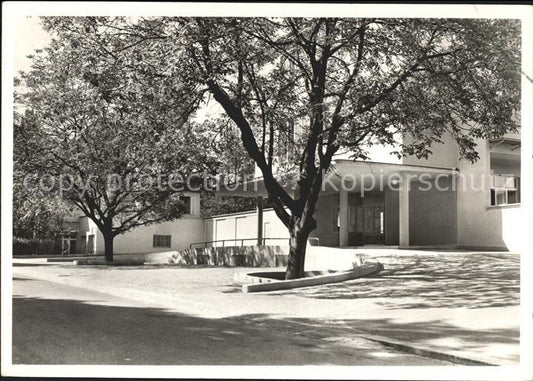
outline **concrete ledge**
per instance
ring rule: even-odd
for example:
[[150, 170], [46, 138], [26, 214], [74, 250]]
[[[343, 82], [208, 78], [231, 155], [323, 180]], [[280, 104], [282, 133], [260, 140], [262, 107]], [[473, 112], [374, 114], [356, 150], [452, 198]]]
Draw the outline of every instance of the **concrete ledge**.
[[108, 262], [103, 259], [87, 259], [83, 260], [77, 260], [73, 261], [74, 265], [91, 265], [114, 266], [135, 266], [144, 265], [145, 260], [141, 259], [118, 259], [111, 262]]
[[[169, 258], [177, 252], [175, 251], [166, 251], [162, 252], [142, 253], [114, 253], [114, 261], [118, 262], [119, 261], [138, 260], [136, 261], [142, 260], [147, 263], [157, 263], [164, 264], [169, 263]], [[68, 255], [70, 256], [50, 257], [45, 260], [51, 263], [55, 263], [90, 260], [91, 261], [105, 261], [104, 256], [102, 255]]]
[[[258, 281], [259, 283], [246, 284], [242, 286], [242, 291], [245, 293], [265, 291], [271, 291], [288, 289], [312, 286], [330, 283], [334, 283], [358, 278], [377, 273], [383, 269], [383, 265], [379, 263], [368, 263], [346, 271], [342, 271], [330, 273], [323, 275], [314, 276], [291, 280], [280, 280], [255, 276], [265, 281]], [[257, 273], [248, 273], [247, 276], [253, 276]]]
[[[277, 282], [285, 280], [285, 271], [260, 271], [262, 272], [244, 273], [235, 273], [233, 279], [237, 282], [255, 284], [262, 283], [266, 283]], [[334, 274], [338, 274], [340, 271], [330, 270], [319, 270], [315, 271], [305, 271], [304, 274], [306, 278], [319, 276], [323, 275]], [[343, 270], [346, 271], [351, 271], [349, 270]]]
[[90, 259], [86, 257], [67, 257], [65, 258], [48, 258], [47, 257], [46, 262], [51, 263], [63, 263], [67, 262], [68, 263], [74, 261], [80, 261]]

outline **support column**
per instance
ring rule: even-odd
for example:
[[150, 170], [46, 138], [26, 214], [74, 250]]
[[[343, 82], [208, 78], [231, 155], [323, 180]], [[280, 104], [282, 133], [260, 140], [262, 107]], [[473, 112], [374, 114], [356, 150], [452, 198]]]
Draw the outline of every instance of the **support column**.
[[404, 247], [409, 247], [409, 202], [410, 184], [409, 179], [407, 173], [402, 173], [402, 179], [401, 186], [399, 190], [399, 246], [403, 248]]
[[348, 198], [348, 194], [347, 190], [343, 189], [342, 184], [341, 185], [339, 196], [339, 218], [340, 222], [339, 233], [339, 247], [344, 247], [348, 246], [348, 229], [349, 217], [348, 213], [349, 211]]
[[257, 216], [257, 245], [259, 246], [263, 245], [263, 197], [261, 196], [257, 196], [256, 201], [257, 206], [256, 210]]

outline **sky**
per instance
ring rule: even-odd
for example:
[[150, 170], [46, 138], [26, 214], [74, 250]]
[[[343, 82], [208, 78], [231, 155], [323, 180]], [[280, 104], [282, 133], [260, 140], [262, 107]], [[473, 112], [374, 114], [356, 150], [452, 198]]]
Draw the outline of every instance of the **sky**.
[[31, 54], [35, 51], [33, 50], [45, 47], [50, 40], [50, 36], [42, 28], [38, 17], [26, 17], [20, 17], [15, 24], [15, 42], [14, 67], [16, 74], [20, 71], [27, 71], [31, 65], [31, 60], [27, 58], [27, 55]]
[[[15, 38], [14, 67], [15, 73], [22, 71], [28, 71], [31, 67], [31, 59], [26, 57], [38, 49], [45, 47], [50, 41], [50, 35], [41, 27], [39, 17], [31, 16], [19, 16], [15, 24]], [[212, 101], [199, 110], [195, 119], [202, 120], [209, 116], [219, 115], [223, 110], [216, 102]]]

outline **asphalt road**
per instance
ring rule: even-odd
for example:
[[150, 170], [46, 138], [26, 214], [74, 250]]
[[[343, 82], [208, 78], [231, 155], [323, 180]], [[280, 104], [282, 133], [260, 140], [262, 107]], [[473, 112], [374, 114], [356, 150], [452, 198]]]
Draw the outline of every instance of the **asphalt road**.
[[352, 335], [346, 335], [286, 322], [271, 318], [267, 315], [213, 319], [200, 318], [171, 311], [142, 305], [138, 302], [78, 287], [35, 279], [15, 277], [13, 287], [13, 364], [89, 364], [112, 365], [116, 364], [143, 365], [305, 365], [452, 365], [443, 361], [402, 353]]

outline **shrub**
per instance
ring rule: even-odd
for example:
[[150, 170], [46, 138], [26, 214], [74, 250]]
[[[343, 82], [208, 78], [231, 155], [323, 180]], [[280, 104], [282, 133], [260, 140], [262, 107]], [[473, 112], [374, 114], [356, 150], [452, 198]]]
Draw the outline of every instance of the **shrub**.
[[28, 239], [24, 238], [14, 237], [13, 240], [13, 255], [57, 255], [61, 254], [61, 241], [58, 239]]

